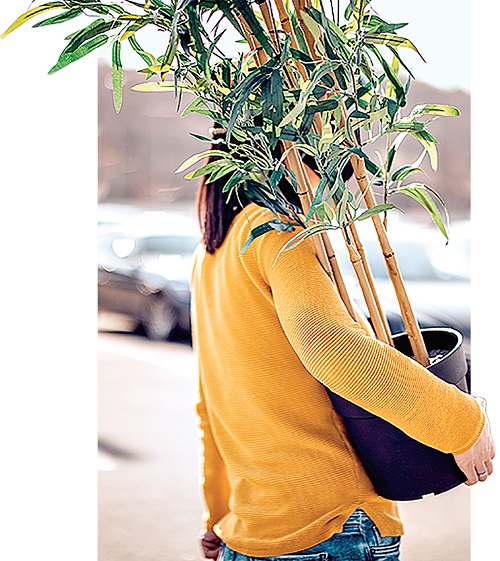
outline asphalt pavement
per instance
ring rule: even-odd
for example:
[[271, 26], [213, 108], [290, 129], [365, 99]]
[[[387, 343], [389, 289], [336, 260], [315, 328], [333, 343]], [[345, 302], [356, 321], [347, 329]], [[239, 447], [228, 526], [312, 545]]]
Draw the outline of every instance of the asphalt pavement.
[[[115, 331], [103, 324], [99, 336], [99, 561], [202, 561], [198, 543], [203, 508], [200, 490], [199, 446], [195, 411], [196, 393], [196, 362], [191, 347], [185, 342], [153, 342], [125, 331]], [[470, 491], [464, 486], [442, 495], [399, 505], [407, 532], [403, 540], [401, 561], [470, 561]]]

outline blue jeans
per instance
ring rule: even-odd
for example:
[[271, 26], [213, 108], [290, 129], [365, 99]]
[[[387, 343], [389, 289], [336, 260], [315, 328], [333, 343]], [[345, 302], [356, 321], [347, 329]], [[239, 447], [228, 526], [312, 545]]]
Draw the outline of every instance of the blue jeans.
[[286, 555], [261, 558], [247, 556], [236, 552], [224, 545], [218, 561], [399, 561], [400, 536], [388, 537], [381, 537], [375, 525], [367, 515], [361, 509], [357, 509], [346, 522], [341, 533], [335, 534], [327, 540], [317, 545], [302, 551]]

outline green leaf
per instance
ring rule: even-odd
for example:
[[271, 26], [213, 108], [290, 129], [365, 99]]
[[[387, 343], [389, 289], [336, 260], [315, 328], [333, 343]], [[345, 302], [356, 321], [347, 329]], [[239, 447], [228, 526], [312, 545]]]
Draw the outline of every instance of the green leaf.
[[318, 224], [314, 224], [304, 229], [292, 238], [282, 247], [277, 256], [275, 262], [277, 261], [281, 254], [292, 249], [296, 247], [305, 240], [310, 237], [314, 235], [319, 234], [326, 231], [332, 230], [336, 230], [339, 228], [329, 222], [323, 222]]
[[203, 159], [209, 157], [214, 157], [219, 156], [224, 158], [228, 158], [228, 153], [223, 151], [215, 150], [206, 150], [206, 151], [193, 155], [180, 165], [175, 171], [175, 173], [181, 173], [186, 170], [193, 165]]
[[208, 175], [213, 172], [218, 170], [222, 167], [226, 165], [225, 160], [220, 160], [212, 161], [189, 173], [184, 177], [187, 179], [193, 179], [204, 175]]
[[273, 69], [267, 66], [263, 66], [254, 70], [246, 76], [246, 78], [231, 91], [225, 98], [225, 102], [234, 102], [231, 110], [231, 114], [226, 128], [227, 130], [226, 137], [230, 138], [233, 129], [238, 116], [255, 89], [263, 83], [270, 75], [273, 71]]
[[364, 42], [372, 44], [378, 44], [389, 45], [395, 48], [399, 47], [412, 49], [414, 51], [424, 60], [421, 54], [415, 46], [410, 40], [391, 33], [367, 33], [364, 37]]
[[366, 210], [354, 219], [357, 221], [358, 220], [362, 221], [370, 218], [377, 214], [390, 210], [395, 209], [401, 210], [394, 205], [385, 203], [383, 204], [376, 205]]
[[[130, 40], [130, 38], [135, 37], [136, 32], [145, 27], [148, 23], [147, 19], [143, 18], [135, 22], [128, 26], [120, 36], [120, 41]], [[151, 64], [150, 62], [147, 64]]]
[[205, 102], [202, 98], [198, 97], [196, 97], [186, 106], [181, 115], [181, 119], [182, 118], [192, 113], [200, 113], [200, 110], [203, 111], [205, 106]]
[[316, 209], [316, 214], [319, 220], [323, 222], [328, 222], [332, 223], [335, 219], [335, 214], [332, 208], [327, 202], [322, 202]]
[[239, 254], [240, 257], [245, 253], [253, 241], [258, 237], [272, 230], [273, 229], [269, 221], [252, 229], [249, 234], [247, 239]]
[[420, 155], [415, 162], [410, 165], [406, 165], [399, 168], [393, 173], [391, 177], [391, 181], [396, 182], [401, 182], [414, 173], [420, 172], [425, 173], [426, 172], [420, 168], [421, 164], [427, 152], [428, 151], [424, 149]]
[[234, 6], [244, 19], [250, 28], [257, 41], [271, 58], [274, 56], [274, 51], [268, 36], [264, 31], [251, 6], [249, 0], [233, 0]]
[[86, 55], [105, 44], [109, 40], [105, 34], [92, 39], [69, 54], [63, 52], [60, 56], [58, 61], [55, 66], [50, 69], [49, 74], [52, 74], [65, 67]]
[[68, 6], [62, 2], [50, 2], [45, 4], [31, 9], [26, 12], [17, 18], [9, 27], [0, 37], [3, 38], [22, 25], [34, 17], [51, 10], [56, 9], [65, 8]]
[[404, 106], [406, 102], [405, 92], [397, 74], [396, 74], [394, 70], [387, 62], [382, 55], [374, 45], [366, 43], [366, 46], [376, 57], [382, 65], [384, 72], [388, 80], [391, 82], [395, 92], [397, 101], [400, 106]]
[[176, 53], [177, 48], [179, 41], [179, 36], [177, 28], [177, 22], [172, 23], [172, 28], [169, 42], [167, 48], [163, 57], [162, 64], [160, 70], [162, 79], [165, 79], [170, 69]]
[[112, 47], [112, 84], [113, 98], [115, 111], [117, 114], [121, 111], [123, 96], [123, 71], [121, 59], [121, 43], [119, 40], [115, 40]]
[[233, 11], [233, 7], [231, 5], [230, 1], [226, 0], [217, 0], [217, 6], [224, 14], [227, 20], [230, 22], [240, 35], [242, 37], [245, 39], [244, 41], [238, 41], [246, 44], [246, 38], [245, 34], [241, 26], [239, 21], [235, 15]]
[[254, 240], [258, 237], [270, 231], [275, 230], [283, 232], [284, 231], [294, 231], [294, 225], [285, 223], [278, 219], [273, 219], [252, 229], [244, 245], [239, 254], [240, 256], [244, 254]]
[[149, 53], [143, 50], [136, 38], [134, 34], [131, 36], [127, 37], [129, 43], [134, 50], [144, 60], [148, 66], [159, 64], [155, 57]]
[[[320, 44], [321, 46], [321, 40], [323, 33], [321, 28], [318, 24], [306, 11], [302, 11], [301, 16], [304, 24], [314, 38], [314, 43], [316, 50], [321, 49]], [[314, 59], [317, 53], [310, 53]], [[321, 55], [322, 53], [318, 53]]]
[[343, 225], [345, 223], [346, 219], [347, 207], [350, 193], [348, 189], [345, 189], [339, 202], [337, 206], [336, 213], [336, 219], [339, 226]]
[[228, 192], [238, 185], [247, 177], [248, 173], [245, 169], [238, 169], [229, 179], [225, 184], [223, 188], [223, 192]]
[[65, 22], [75, 18], [82, 14], [82, 8], [73, 8], [65, 12], [56, 16], [48, 18], [40, 22], [36, 23], [33, 27], [34, 28], [57, 24]]
[[414, 167], [410, 165], [405, 165], [395, 170], [391, 177], [391, 181], [398, 182], [405, 180], [409, 176], [415, 173], [421, 172], [424, 173], [424, 171], [419, 167]]
[[430, 195], [431, 193], [436, 197], [443, 208], [447, 222], [448, 224], [449, 220], [448, 213], [444, 202], [438, 194], [438, 193], [428, 186], [421, 183], [412, 183], [412, 184], [397, 188], [392, 192], [399, 193], [403, 193], [411, 197], [424, 207], [429, 213], [435, 224], [448, 241], [448, 231], [437, 206]]
[[197, 133], [191, 132], [189, 132], [189, 134], [198, 140], [202, 142], [210, 143], [214, 143], [214, 139], [210, 137], [205, 136]]
[[99, 18], [73, 36], [69, 43], [61, 54], [62, 55], [70, 54], [78, 49], [83, 44], [93, 38], [107, 32], [115, 26], [115, 22], [111, 21], [106, 21], [102, 18]]
[[436, 146], [438, 142], [427, 130], [423, 130], [421, 131], [410, 131], [410, 134], [419, 140], [428, 153], [429, 154], [431, 166], [434, 171], [438, 171], [438, 154]]
[[306, 107], [307, 101], [309, 97], [313, 92], [315, 88], [320, 82], [322, 78], [334, 70], [339, 67], [339, 62], [332, 61], [326, 60], [328, 61], [323, 61], [316, 65], [314, 70], [309, 79], [303, 85], [300, 92], [299, 100], [289, 113], [283, 118], [279, 126], [281, 128], [290, 123], [291, 123], [302, 114]]
[[[425, 130], [425, 123], [421, 123], [415, 120], [411, 120], [405, 118], [386, 129], [385, 134], [398, 131], [402, 131], [402, 135], [410, 134], [418, 140], [423, 146], [429, 155], [432, 169], [437, 172], [438, 166], [438, 154], [436, 146], [438, 142], [437, 140], [429, 131]], [[398, 142], [398, 146], [404, 137], [398, 136], [389, 150], [390, 163], [392, 166], [392, 160], [395, 152], [393, 148]], [[388, 170], [390, 170], [390, 166], [388, 166]]]
[[[351, 23], [352, 28], [355, 32], [361, 27], [364, 17], [366, 8], [371, 0], [357, 0], [349, 2], [350, 5], [354, 4], [353, 9], [351, 6], [351, 13], [353, 17], [353, 21]], [[347, 10], [345, 14], [349, 13]]]
[[238, 169], [239, 167], [237, 163], [233, 162], [227, 163], [226, 161], [224, 166], [221, 166], [219, 170], [213, 172], [207, 180], [208, 183], [214, 182], [228, 174]]
[[452, 106], [441, 104], [422, 104], [414, 107], [411, 113], [411, 116], [416, 116], [426, 114], [435, 114], [445, 116], [459, 116], [461, 112], [457, 108]]

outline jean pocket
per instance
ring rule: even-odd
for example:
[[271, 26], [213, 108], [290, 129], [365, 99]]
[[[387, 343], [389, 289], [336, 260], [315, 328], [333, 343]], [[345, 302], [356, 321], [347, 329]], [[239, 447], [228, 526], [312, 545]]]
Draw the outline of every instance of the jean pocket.
[[400, 542], [401, 540], [399, 536], [389, 537], [379, 538], [379, 544], [370, 546], [371, 559], [374, 561], [399, 561], [400, 547]]

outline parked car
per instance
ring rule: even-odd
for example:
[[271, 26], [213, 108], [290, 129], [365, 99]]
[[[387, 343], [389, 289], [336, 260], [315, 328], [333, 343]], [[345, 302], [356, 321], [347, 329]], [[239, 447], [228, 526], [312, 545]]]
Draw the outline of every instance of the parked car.
[[193, 254], [199, 242], [200, 237], [196, 227], [191, 220], [185, 217], [163, 213], [145, 212], [121, 229], [108, 232], [100, 236], [98, 244], [98, 305], [100, 311], [116, 313], [127, 316], [135, 322], [137, 328], [142, 328], [148, 338], [155, 340], [167, 339], [177, 330], [190, 333], [190, 289], [189, 285]]
[[[458, 224], [451, 230], [450, 241], [446, 244], [444, 238], [437, 230], [403, 222], [389, 223], [389, 238], [400, 268], [408, 295], [418, 321], [421, 328], [434, 327], [450, 327], [456, 329], [463, 335], [466, 354], [470, 354], [470, 238], [467, 224]], [[358, 228], [374, 279], [378, 295], [393, 334], [405, 331], [399, 308], [392, 284], [389, 278], [382, 254], [371, 224], [358, 223]], [[334, 236], [335, 249], [349, 293], [368, 317], [368, 313], [358, 282], [354, 275], [342, 240]]]

